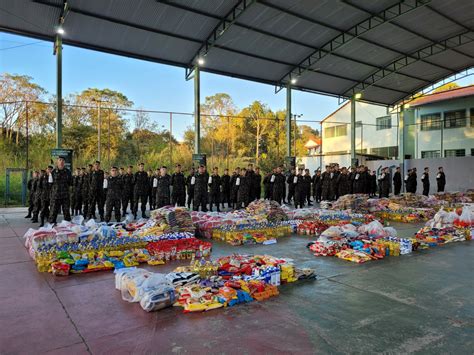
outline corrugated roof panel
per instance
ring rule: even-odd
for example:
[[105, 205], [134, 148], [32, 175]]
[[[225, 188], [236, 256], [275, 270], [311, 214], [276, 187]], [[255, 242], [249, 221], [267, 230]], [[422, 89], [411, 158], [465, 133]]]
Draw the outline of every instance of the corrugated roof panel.
[[270, 37], [250, 31], [242, 31], [236, 26], [232, 26], [227, 30], [217, 42], [217, 44], [254, 54], [290, 63], [298, 64], [304, 57], [311, 53], [311, 49], [293, 44], [289, 42]]
[[383, 66], [388, 63], [398, 58], [400, 56], [394, 51], [388, 50], [362, 41], [356, 38], [350, 41], [350, 45], [342, 46], [336, 50], [336, 53], [371, 63], [376, 65]]
[[385, 24], [378, 26], [376, 30], [369, 31], [362, 35], [361, 37], [394, 49], [401, 52], [408, 53], [416, 50], [430, 43], [426, 40], [421, 38], [420, 37], [406, 32], [389, 23], [385, 23]]
[[386, 88], [393, 88], [400, 91], [405, 91], [409, 94], [411, 92], [413, 87], [418, 87], [428, 84], [424, 81], [418, 80], [396, 73], [388, 75], [382, 79], [376, 82], [376, 84], [380, 85]]
[[322, 45], [338, 34], [339, 32], [298, 18], [278, 11], [267, 6], [257, 3], [250, 8], [239, 18], [237, 22], [246, 25], [258, 28], [268, 32], [304, 43], [313, 46], [318, 46]]
[[417, 61], [399, 70], [400, 73], [403, 73], [416, 76], [429, 81], [433, 81], [441, 76], [449, 75], [449, 72], [437, 66], [429, 64], [425, 62]]
[[382, 89], [378, 87], [371, 86], [365, 90], [362, 94], [362, 99], [366, 101], [371, 101], [381, 103], [392, 103], [401, 99], [406, 95], [398, 92], [386, 89]]
[[454, 0], [437, 0], [430, 2], [429, 7], [441, 12], [447, 16], [461, 23], [469, 28], [474, 28], [474, 5], [473, 1], [468, 0], [464, 1]]
[[459, 54], [451, 50], [448, 50], [435, 55], [430, 57], [430, 61], [437, 64], [443, 65], [456, 71], [469, 65], [469, 63], [473, 63], [473, 58]]
[[314, 69], [319, 70], [337, 75], [345, 76], [355, 80], [358, 78], [367, 76], [373, 72], [376, 68], [366, 65], [362, 64], [342, 58], [331, 55], [327, 55], [313, 65]]
[[172, 0], [169, 2], [174, 2], [191, 8], [207, 12], [209, 12], [222, 17], [226, 15], [237, 3], [237, 0], [214, 0], [210, 1], [196, 0]]
[[311, 72], [306, 72], [303, 76], [298, 79], [297, 85], [300, 87], [304, 87], [312, 90], [319, 91], [323, 90], [331, 93], [336, 94], [343, 92], [344, 89], [356, 84], [356, 81], [346, 80], [347, 79], [336, 78], [326, 74]]
[[214, 48], [206, 57], [206, 62], [203, 68], [205, 70], [207, 69], [223, 71], [230, 73], [239, 74], [276, 82], [289, 68], [288, 66], [262, 60], [227, 51], [219, 48]]

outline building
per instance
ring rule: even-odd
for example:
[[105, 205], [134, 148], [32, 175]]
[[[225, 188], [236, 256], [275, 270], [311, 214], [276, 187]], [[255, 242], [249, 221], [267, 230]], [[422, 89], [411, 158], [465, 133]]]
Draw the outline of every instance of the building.
[[405, 158], [429, 158], [474, 156], [474, 85], [473, 85], [427, 95], [419, 98], [411, 102], [405, 118], [405, 123], [407, 131], [407, 142], [405, 149]]
[[[404, 149], [405, 159], [474, 156], [474, 85], [439, 92], [420, 97], [411, 102], [409, 107], [404, 112], [405, 129], [404, 142]], [[385, 107], [358, 101], [356, 105], [356, 156], [361, 165], [371, 160], [398, 159], [399, 149], [398, 113], [392, 113]], [[349, 166], [351, 162], [350, 150], [351, 146], [350, 132], [351, 104], [347, 102], [321, 121], [322, 139], [320, 150], [320, 154], [314, 154], [312, 149], [308, 149], [308, 156], [298, 158], [298, 163], [303, 164], [313, 170], [332, 162], [337, 163], [341, 166]]]

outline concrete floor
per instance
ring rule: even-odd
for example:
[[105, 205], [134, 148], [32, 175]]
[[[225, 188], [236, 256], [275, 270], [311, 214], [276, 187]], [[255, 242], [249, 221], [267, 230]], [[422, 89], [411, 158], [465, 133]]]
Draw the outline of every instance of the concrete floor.
[[[298, 236], [283, 238], [276, 245], [236, 247], [221, 243], [214, 243], [213, 257], [235, 252], [263, 253], [292, 258], [300, 265], [315, 268], [320, 280], [282, 286], [280, 296], [266, 301], [205, 313], [183, 314], [179, 308], [170, 308], [154, 313], [146, 313], [137, 305], [122, 301], [119, 292], [114, 289], [114, 273], [104, 272], [60, 278], [37, 272], [23, 245], [22, 236], [31, 225], [23, 217], [25, 212], [21, 209], [9, 212], [0, 209], [0, 354], [20, 354], [45, 353], [56, 354], [195, 353], [199, 354], [296, 353], [430, 353], [472, 354], [474, 347], [474, 242], [465, 242], [360, 265], [333, 258], [314, 257], [305, 247], [310, 238]], [[418, 225], [395, 225], [401, 235], [411, 235]], [[167, 272], [178, 264], [168, 264], [151, 270]]]

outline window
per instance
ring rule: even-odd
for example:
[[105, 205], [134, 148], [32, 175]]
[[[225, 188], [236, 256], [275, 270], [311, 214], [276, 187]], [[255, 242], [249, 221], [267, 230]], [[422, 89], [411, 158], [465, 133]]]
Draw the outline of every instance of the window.
[[334, 137], [335, 127], [326, 127], [324, 131], [325, 132], [325, 136], [326, 138], [330, 138]]
[[440, 157], [440, 152], [439, 150], [435, 150], [433, 151], [421, 151], [421, 158], [436, 158]]
[[335, 126], [335, 137], [343, 136], [347, 136], [347, 125], [337, 125], [339, 126]]
[[421, 131], [437, 130], [441, 129], [441, 114], [439, 113], [432, 113], [434, 114], [422, 115], [421, 118]]
[[452, 149], [448, 150], [445, 150], [445, 157], [464, 157], [465, 155], [465, 149]]
[[458, 111], [453, 111], [445, 112], [444, 125], [445, 128], [452, 128], [465, 127], [466, 125], [466, 119], [465, 110], [456, 110]]
[[388, 129], [392, 128], [391, 120], [391, 116], [383, 116], [385, 117], [380, 117], [376, 118], [376, 130], [381, 130]]
[[343, 124], [345, 125], [339, 125], [331, 127], [326, 127], [324, 133], [325, 131], [325, 138], [330, 138], [334, 137], [347, 136], [347, 125]]
[[371, 148], [371, 154], [374, 155], [382, 157], [398, 157], [398, 146], [392, 146], [388, 147], [385, 147]]

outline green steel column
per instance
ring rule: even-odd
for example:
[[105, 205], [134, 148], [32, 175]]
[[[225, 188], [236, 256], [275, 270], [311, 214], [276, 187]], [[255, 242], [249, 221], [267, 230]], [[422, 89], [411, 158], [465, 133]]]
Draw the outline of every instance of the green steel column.
[[200, 71], [197, 65], [194, 69], [194, 100], [195, 122], [195, 131], [194, 154], [200, 154], [200, 123], [201, 119], [200, 110]]
[[351, 146], [351, 163], [352, 167], [355, 163], [356, 159], [356, 122], [356, 101], [355, 97], [351, 97], [351, 113], [350, 130], [351, 134], [350, 138]]
[[[398, 157], [401, 175], [402, 175], [402, 180], [403, 182], [405, 174], [404, 167], [405, 158], [404, 149], [404, 137], [405, 133], [404, 122], [404, 116], [405, 114], [403, 105], [402, 105], [398, 114]], [[404, 191], [404, 185], [402, 182], [402, 192]]]
[[59, 35], [56, 36], [56, 41], [55, 45], [56, 49], [56, 70], [57, 74], [56, 91], [56, 101], [57, 99], [56, 106], [56, 148], [61, 148], [62, 144], [62, 37]]
[[444, 123], [445, 121], [444, 112], [441, 112], [441, 115], [440, 120], [441, 118], [440, 127], [440, 157], [443, 158], [444, 156], [443, 149], [444, 131]]
[[286, 96], [286, 130], [287, 152], [287, 157], [291, 157], [292, 156], [291, 151], [291, 145], [292, 141], [291, 130], [292, 107], [291, 92], [291, 88], [290, 84], [287, 85]]

